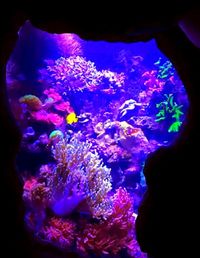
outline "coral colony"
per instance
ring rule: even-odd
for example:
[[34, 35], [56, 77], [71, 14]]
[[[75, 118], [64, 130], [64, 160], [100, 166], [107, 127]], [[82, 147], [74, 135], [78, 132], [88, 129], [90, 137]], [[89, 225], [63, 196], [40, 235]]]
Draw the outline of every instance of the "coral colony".
[[[13, 112], [22, 134], [22, 140], [20, 150], [17, 157], [17, 166], [19, 175], [23, 182], [23, 198], [26, 208], [25, 220], [27, 228], [37, 241], [50, 244], [67, 252], [71, 250], [78, 253], [83, 257], [122, 257], [143, 258], [147, 255], [141, 252], [136, 240], [134, 227], [139, 203], [146, 188], [143, 173], [143, 168], [147, 155], [161, 146], [166, 146], [175, 141], [185, 122], [188, 102], [184, 88], [171, 62], [156, 49], [154, 42], [143, 43], [144, 55], [136, 43], [128, 45], [120, 43], [85, 42], [74, 34], [52, 35], [33, 28], [30, 24], [25, 24], [19, 34], [19, 41], [7, 65], [7, 85], [10, 103]], [[30, 48], [26, 47], [26, 56], [23, 51], [25, 42], [29, 42]], [[32, 50], [39, 55], [31, 55]], [[156, 54], [147, 55], [152, 52]]]

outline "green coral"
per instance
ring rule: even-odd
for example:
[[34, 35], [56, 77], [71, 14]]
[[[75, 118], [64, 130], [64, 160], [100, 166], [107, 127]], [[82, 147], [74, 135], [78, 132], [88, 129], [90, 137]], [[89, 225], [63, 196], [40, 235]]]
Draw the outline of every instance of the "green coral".
[[168, 130], [168, 132], [178, 132], [180, 127], [182, 123], [183, 122], [177, 121], [175, 121], [175, 122], [171, 124]]
[[[172, 122], [168, 129], [168, 132], [178, 132], [182, 123], [182, 122], [180, 119], [183, 114], [184, 114], [181, 110], [183, 106], [182, 105], [178, 105], [174, 100], [174, 98], [173, 94], [165, 94], [165, 100], [160, 102], [161, 103], [156, 104], [156, 108], [160, 109], [159, 110], [159, 111], [156, 115], [157, 119], [154, 121], [159, 122], [165, 120], [169, 118]], [[176, 121], [173, 121], [174, 120]]]
[[173, 66], [171, 62], [168, 60], [164, 62], [163, 62], [162, 58], [160, 58], [153, 64], [156, 65], [158, 67], [158, 71], [157, 78], [161, 79], [165, 79], [169, 78], [169, 77], [174, 75], [175, 71]]

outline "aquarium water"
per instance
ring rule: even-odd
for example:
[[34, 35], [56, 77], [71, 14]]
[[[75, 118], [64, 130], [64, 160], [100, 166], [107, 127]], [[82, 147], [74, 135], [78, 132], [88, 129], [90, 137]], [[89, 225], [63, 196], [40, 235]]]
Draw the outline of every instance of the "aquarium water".
[[6, 80], [10, 106], [22, 136], [19, 150], [16, 161], [18, 175], [23, 185], [23, 192], [22, 196], [26, 209], [24, 219], [27, 230], [33, 238], [40, 243], [51, 245], [65, 252], [71, 251], [79, 253], [81, 257], [121, 257], [143, 258], [147, 255], [141, 252], [136, 239], [134, 226], [139, 204], [146, 189], [145, 178], [143, 172], [146, 158], [160, 147], [167, 146], [174, 143], [181, 132], [186, 121], [188, 101], [184, 87], [173, 65], [161, 52], [157, 47], [155, 41], [131, 43], [96, 41], [87, 41], [74, 34], [51, 34], [35, 28], [27, 21], [20, 29], [17, 42], [8, 62]]

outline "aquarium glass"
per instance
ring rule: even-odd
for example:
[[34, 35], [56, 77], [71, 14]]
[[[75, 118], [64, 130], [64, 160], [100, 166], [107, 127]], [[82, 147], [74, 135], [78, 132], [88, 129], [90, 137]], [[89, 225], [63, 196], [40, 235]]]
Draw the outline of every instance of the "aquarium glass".
[[173, 65], [157, 47], [155, 41], [129, 43], [98, 41], [87, 41], [74, 34], [51, 34], [35, 28], [28, 21], [19, 29], [18, 40], [7, 64], [7, 89], [11, 109], [22, 136], [20, 147], [16, 160], [17, 172], [23, 186], [23, 199], [26, 209], [24, 220], [27, 230], [33, 238], [41, 244], [53, 246], [66, 253], [70, 251], [76, 252], [82, 257], [121, 257], [143, 258], [147, 255], [141, 252], [135, 237], [135, 221], [139, 204], [146, 189], [145, 179], [143, 172], [145, 161], [149, 154], [161, 147], [173, 144], [183, 129], [186, 118], [188, 106], [188, 99], [183, 85]]

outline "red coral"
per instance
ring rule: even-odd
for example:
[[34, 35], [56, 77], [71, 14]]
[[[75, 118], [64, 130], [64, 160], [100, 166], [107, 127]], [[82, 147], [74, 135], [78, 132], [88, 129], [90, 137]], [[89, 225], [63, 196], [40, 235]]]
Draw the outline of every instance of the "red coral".
[[130, 195], [126, 190], [126, 189], [119, 187], [121, 188], [118, 188], [113, 198], [113, 212], [110, 218], [110, 219], [113, 223], [114, 224], [119, 224], [119, 225], [121, 229], [125, 229], [128, 233], [129, 230], [132, 230], [134, 224], [133, 209], [133, 200]]
[[76, 227], [75, 223], [70, 220], [66, 219], [57, 218], [55, 217], [51, 217], [47, 222], [45, 226], [43, 226], [43, 227], [39, 233], [40, 237], [44, 240], [50, 241], [51, 243], [63, 248], [67, 248], [71, 246], [75, 238], [75, 231]]
[[31, 178], [26, 181], [25, 181], [24, 185], [23, 189], [24, 187], [24, 191], [30, 191], [32, 188], [33, 190], [33, 188], [37, 183], [37, 182], [36, 178], [32, 177]]
[[116, 254], [124, 248], [127, 248], [128, 244], [130, 244], [134, 237], [134, 225], [133, 208], [132, 210], [133, 203], [131, 197], [125, 189], [119, 188], [116, 193], [113, 197], [113, 211], [109, 218], [105, 221], [101, 222], [98, 224], [86, 224], [85, 228], [81, 234], [77, 238], [77, 249], [85, 253], [92, 251], [97, 254]]
[[38, 182], [38, 181], [36, 178], [32, 177], [32, 178], [27, 180], [24, 184], [23, 190], [24, 189], [23, 195], [23, 199], [33, 207], [41, 208], [45, 208], [48, 204], [50, 200], [51, 196], [51, 192], [50, 188], [46, 187], [45, 184], [45, 183]]

